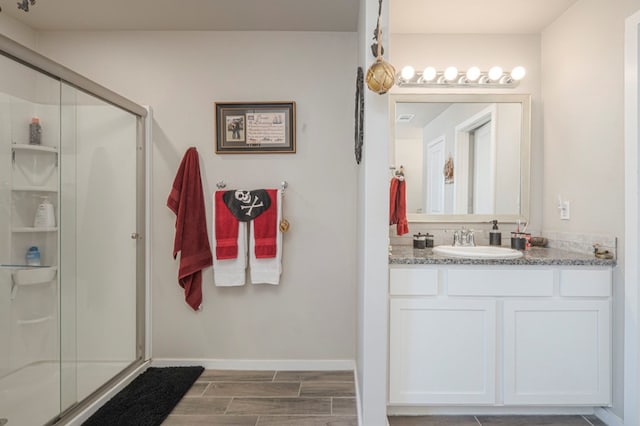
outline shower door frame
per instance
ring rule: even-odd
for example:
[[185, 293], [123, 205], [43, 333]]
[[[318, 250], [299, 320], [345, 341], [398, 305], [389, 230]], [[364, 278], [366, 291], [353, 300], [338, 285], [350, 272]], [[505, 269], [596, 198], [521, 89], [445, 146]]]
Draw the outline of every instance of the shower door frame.
[[147, 268], [146, 260], [147, 244], [147, 217], [146, 213], [147, 199], [146, 171], [147, 161], [147, 129], [146, 121], [148, 110], [126, 98], [58, 63], [0, 34], [0, 54], [42, 73], [54, 79], [87, 93], [136, 116], [136, 168], [136, 229], [131, 231], [137, 240], [136, 249], [136, 358], [132, 363], [86, 398], [63, 411], [48, 424], [54, 424], [71, 419], [84, 411], [129, 376], [150, 362], [150, 345], [147, 340], [148, 331]]

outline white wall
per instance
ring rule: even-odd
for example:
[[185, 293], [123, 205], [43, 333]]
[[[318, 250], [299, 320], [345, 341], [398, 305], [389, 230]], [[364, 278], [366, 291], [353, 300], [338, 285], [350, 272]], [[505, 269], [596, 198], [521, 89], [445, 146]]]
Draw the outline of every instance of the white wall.
[[[35, 49], [38, 33], [30, 27], [18, 21], [4, 13], [0, 13], [0, 34], [1, 34], [31, 49]], [[12, 3], [12, 7], [16, 4]]]
[[[352, 360], [355, 356], [355, 294], [356, 176], [353, 155], [353, 98], [355, 69], [356, 37], [353, 33], [238, 32], [44, 32], [38, 42], [40, 52], [139, 103], [153, 106], [154, 113], [152, 221], [153, 225], [153, 358]], [[246, 285], [240, 288], [214, 288], [211, 268], [204, 271], [203, 311], [195, 313], [185, 304], [177, 279], [178, 262], [172, 259], [175, 217], [165, 204], [177, 167], [187, 147], [196, 146], [200, 154], [203, 186], [207, 199], [207, 215], [211, 218], [211, 199], [217, 181], [226, 180], [229, 189], [275, 187], [284, 179], [290, 183], [284, 199], [284, 211], [292, 226], [284, 238], [283, 272], [280, 287]], [[214, 101], [296, 101], [297, 105], [297, 153], [288, 155], [215, 155], [214, 150]]]
[[406, 205], [407, 213], [424, 213], [423, 186], [423, 140], [421, 134], [423, 129], [415, 129], [418, 134], [416, 138], [395, 138], [395, 159], [393, 163], [398, 168], [403, 165], [405, 180], [407, 181], [406, 190]]
[[390, 43], [390, 60], [398, 69], [409, 64], [419, 70], [431, 65], [439, 70], [444, 70], [447, 66], [454, 65], [460, 70], [465, 70], [474, 65], [485, 71], [494, 65], [500, 65], [507, 71], [518, 65], [525, 66], [527, 74], [516, 89], [445, 89], [393, 88], [392, 93], [505, 93], [530, 94], [532, 99], [531, 180], [531, 202], [530, 229], [540, 229], [542, 221], [542, 151], [543, 147], [542, 132], [541, 71], [540, 35], [477, 35], [407, 34], [392, 33]]
[[[623, 354], [624, 284], [623, 280], [624, 214], [624, 141], [623, 137], [624, 97], [624, 19], [640, 8], [640, 0], [628, 0], [605, 2], [594, 0], [581, 0], [542, 33], [542, 47], [544, 111], [544, 182], [543, 219], [545, 230], [550, 231], [609, 235], [618, 237], [618, 267], [614, 270], [613, 413], [623, 418]], [[557, 208], [558, 194], [571, 202], [571, 221], [560, 221]]]

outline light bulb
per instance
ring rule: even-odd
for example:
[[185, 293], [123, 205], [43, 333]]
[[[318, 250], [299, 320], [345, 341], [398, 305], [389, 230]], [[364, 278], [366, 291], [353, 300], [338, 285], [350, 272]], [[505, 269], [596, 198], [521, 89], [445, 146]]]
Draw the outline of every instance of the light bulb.
[[472, 81], [476, 81], [480, 76], [481, 72], [479, 68], [474, 66], [474, 67], [469, 68], [466, 73], [466, 76], [467, 80]]
[[517, 66], [511, 71], [511, 75], [512, 79], [518, 81], [522, 79], [526, 74], [526, 72], [525, 68], [521, 66]]
[[444, 76], [447, 81], [452, 81], [456, 79], [458, 75], [458, 71], [456, 67], [451, 66], [451, 67], [446, 68], [444, 72]]
[[497, 66], [494, 66], [489, 70], [488, 75], [491, 80], [495, 81], [499, 80], [502, 75], [503, 75], [503, 71], [501, 67]]
[[436, 68], [430, 67], [426, 67], [423, 72], [422, 77], [424, 81], [431, 81], [436, 78], [437, 73], [435, 69]]
[[402, 68], [401, 73], [402, 78], [406, 81], [407, 81], [411, 80], [414, 76], [415, 75], [415, 71], [413, 67], [411, 66], [406, 66]]

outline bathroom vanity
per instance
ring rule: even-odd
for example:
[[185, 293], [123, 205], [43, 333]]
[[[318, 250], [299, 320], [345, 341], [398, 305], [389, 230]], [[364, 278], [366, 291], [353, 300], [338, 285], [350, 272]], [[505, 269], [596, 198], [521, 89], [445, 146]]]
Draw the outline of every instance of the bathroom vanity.
[[611, 404], [611, 317], [612, 271], [616, 261], [551, 249], [534, 248], [518, 259], [472, 259], [437, 256], [430, 250], [414, 250], [409, 246], [394, 247], [390, 256], [389, 305], [389, 406], [446, 406], [467, 405], [495, 407], [502, 406], [607, 406]]

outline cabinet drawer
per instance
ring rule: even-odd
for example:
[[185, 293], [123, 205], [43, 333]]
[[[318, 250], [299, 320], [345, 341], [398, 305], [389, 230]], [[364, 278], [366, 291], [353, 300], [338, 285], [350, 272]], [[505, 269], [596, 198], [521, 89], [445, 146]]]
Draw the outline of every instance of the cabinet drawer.
[[455, 296], [553, 296], [553, 270], [520, 269], [505, 269], [501, 270], [495, 269], [457, 269], [448, 271], [448, 295]]
[[438, 269], [411, 268], [390, 268], [390, 295], [438, 295]]
[[574, 296], [607, 297], [611, 296], [611, 287], [612, 273], [610, 269], [586, 269], [584, 270], [562, 270], [560, 273], [560, 295], [569, 297]]

